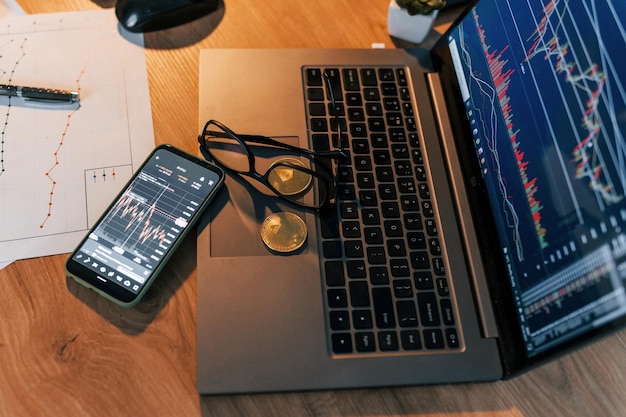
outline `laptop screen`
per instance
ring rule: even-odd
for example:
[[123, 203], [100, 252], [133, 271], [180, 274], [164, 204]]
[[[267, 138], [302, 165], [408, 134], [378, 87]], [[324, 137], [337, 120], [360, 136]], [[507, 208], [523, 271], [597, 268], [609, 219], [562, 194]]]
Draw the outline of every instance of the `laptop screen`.
[[626, 141], [626, 86], [621, 83], [626, 77], [626, 3], [607, 0], [583, 1], [549, 0], [481, 0], [450, 34], [448, 41], [475, 147], [494, 217], [528, 356], [535, 356], [626, 314]]

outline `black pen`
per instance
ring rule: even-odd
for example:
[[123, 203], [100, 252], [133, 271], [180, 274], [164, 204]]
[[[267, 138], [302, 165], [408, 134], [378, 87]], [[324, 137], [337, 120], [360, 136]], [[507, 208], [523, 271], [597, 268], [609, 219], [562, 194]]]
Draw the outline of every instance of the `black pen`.
[[60, 104], [77, 103], [79, 100], [79, 93], [74, 91], [54, 89], [34, 87], [20, 86], [0, 84], [0, 96], [17, 97], [36, 102], [55, 104]]

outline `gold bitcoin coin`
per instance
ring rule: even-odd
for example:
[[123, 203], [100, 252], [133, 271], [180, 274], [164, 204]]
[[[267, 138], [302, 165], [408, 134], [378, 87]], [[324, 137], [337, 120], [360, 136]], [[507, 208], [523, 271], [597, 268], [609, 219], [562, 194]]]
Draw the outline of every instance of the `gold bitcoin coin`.
[[292, 252], [300, 248], [305, 242], [307, 235], [306, 223], [298, 215], [288, 212], [280, 212], [272, 214], [265, 219], [261, 227], [261, 236], [263, 241], [267, 247], [274, 251], [284, 253]]
[[273, 163], [267, 178], [270, 184], [280, 193], [284, 195], [295, 195], [300, 193], [307, 189], [311, 182], [311, 175], [305, 172], [288, 166], [277, 165], [281, 163], [287, 163], [305, 168], [303, 162], [295, 158], [281, 158]]

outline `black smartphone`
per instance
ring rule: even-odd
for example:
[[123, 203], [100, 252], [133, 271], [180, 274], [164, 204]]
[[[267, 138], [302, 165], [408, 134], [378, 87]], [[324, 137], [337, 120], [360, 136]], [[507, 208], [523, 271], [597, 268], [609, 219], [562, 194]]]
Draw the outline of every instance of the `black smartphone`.
[[138, 303], [193, 225], [198, 219], [224, 181], [224, 172], [218, 167], [169, 145], [161, 145], [154, 150], [129, 181], [70, 256], [66, 264], [66, 271], [69, 277], [123, 307], [132, 307]]

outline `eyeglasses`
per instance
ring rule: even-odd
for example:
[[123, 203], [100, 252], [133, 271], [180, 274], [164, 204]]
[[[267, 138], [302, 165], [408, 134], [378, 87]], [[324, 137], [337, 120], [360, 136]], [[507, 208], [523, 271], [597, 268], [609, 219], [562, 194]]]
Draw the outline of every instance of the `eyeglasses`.
[[[206, 159], [213, 161], [230, 172], [249, 177], [261, 183], [278, 196], [289, 202], [301, 207], [318, 210], [336, 204], [339, 161], [347, 159], [347, 155], [341, 150], [314, 151], [286, 144], [265, 136], [255, 135], [239, 135], [217, 120], [210, 120], [205, 125], [202, 133], [198, 138], [200, 149]], [[256, 169], [256, 156], [271, 154], [274, 158], [266, 172], [262, 174]], [[313, 194], [313, 190], [317, 190], [317, 200]]]

